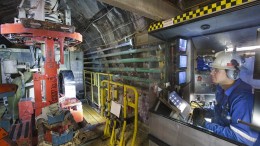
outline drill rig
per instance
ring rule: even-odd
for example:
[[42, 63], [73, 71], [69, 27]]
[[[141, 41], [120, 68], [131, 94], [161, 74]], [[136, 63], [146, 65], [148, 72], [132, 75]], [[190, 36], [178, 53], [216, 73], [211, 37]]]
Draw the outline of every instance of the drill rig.
[[[75, 98], [68, 98], [64, 95], [59, 94], [58, 83], [58, 71], [60, 64], [64, 64], [64, 47], [69, 47], [74, 46], [82, 42], [82, 35], [75, 32], [75, 28], [71, 26], [70, 11], [64, 0], [65, 6], [63, 11], [58, 10], [60, 1], [56, 0], [22, 0], [22, 1], [18, 8], [19, 12], [18, 18], [11, 24], [4, 24], [0, 26], [0, 33], [12, 43], [21, 44], [35, 48], [39, 48], [42, 55], [38, 65], [34, 66], [33, 70], [34, 98], [21, 98], [18, 104], [19, 112], [19, 123], [13, 124], [9, 132], [9, 137], [19, 145], [34, 145], [38, 143], [38, 145], [78, 145], [74, 142], [78, 129], [78, 123], [83, 121], [81, 102]], [[55, 50], [59, 48], [60, 54], [60, 61], [55, 61]]]

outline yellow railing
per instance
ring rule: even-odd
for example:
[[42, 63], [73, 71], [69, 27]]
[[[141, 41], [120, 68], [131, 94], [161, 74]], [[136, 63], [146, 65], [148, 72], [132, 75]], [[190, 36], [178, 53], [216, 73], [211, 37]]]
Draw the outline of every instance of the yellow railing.
[[[96, 72], [92, 72], [84, 70], [84, 88], [85, 97], [87, 96], [86, 93], [86, 76], [85, 76], [86, 74], [90, 74], [90, 78], [91, 94], [91, 102], [94, 103], [100, 107], [101, 106], [100, 97], [100, 89], [101, 77], [104, 76], [108, 78], [108, 80], [111, 80], [113, 75], [112, 74], [102, 73]], [[97, 103], [94, 99], [94, 87], [97, 87], [98, 91]]]
[[[138, 98], [139, 98], [137, 90], [135, 87], [107, 80], [103, 80], [102, 82], [101, 80], [101, 86], [102, 88], [100, 98], [101, 96], [101, 114], [106, 117], [106, 122], [104, 132], [104, 136], [106, 137], [110, 137], [110, 144], [113, 145], [117, 144], [121, 146], [125, 145], [125, 136], [124, 138], [126, 127], [127, 121], [128, 115], [129, 117], [129, 112], [126, 110], [130, 107], [134, 109], [134, 129], [131, 146], [134, 146], [137, 133], [138, 121]], [[114, 117], [112, 120], [110, 111], [111, 109], [111, 102], [113, 101], [118, 103], [120, 99], [119, 92], [118, 93], [119, 89], [123, 91], [123, 105], [120, 106], [123, 108], [123, 126], [121, 127], [122, 131], [119, 131], [121, 135], [119, 140], [116, 139], [116, 120]], [[113, 127], [111, 130], [110, 125], [112, 123], [113, 123]], [[132, 94], [135, 97], [131, 97]], [[110, 132], [112, 129], [112, 133]]]

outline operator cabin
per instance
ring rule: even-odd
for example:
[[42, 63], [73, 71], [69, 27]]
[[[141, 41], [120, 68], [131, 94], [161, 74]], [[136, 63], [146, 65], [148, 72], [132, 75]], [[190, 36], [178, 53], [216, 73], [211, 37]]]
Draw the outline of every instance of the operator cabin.
[[105, 145], [158, 146], [164, 145], [175, 146], [222, 146], [233, 146], [237, 145], [260, 146], [260, 15], [260, 2], [256, 0], [216, 0], [210, 1], [198, 0], [194, 1], [184, 0], [84, 0], [0, 0], [0, 112], [0, 145], [17, 145], [21, 146], [48, 145], [59, 146], [74, 145], [101, 146]]

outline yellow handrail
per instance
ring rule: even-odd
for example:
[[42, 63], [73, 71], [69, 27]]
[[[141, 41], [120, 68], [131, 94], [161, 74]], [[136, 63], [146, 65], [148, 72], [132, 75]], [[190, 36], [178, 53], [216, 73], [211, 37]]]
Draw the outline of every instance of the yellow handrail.
[[[138, 93], [136, 88], [132, 86], [126, 85], [119, 83], [107, 80], [103, 80], [102, 82], [101, 80], [101, 86], [103, 87], [107, 86], [101, 90], [101, 115], [105, 115], [106, 119], [106, 123], [104, 131], [104, 136], [108, 137], [109, 135], [110, 137], [110, 129], [109, 125], [113, 122], [112, 135], [111, 134], [110, 144], [113, 145], [118, 142], [119, 146], [123, 146], [125, 143], [125, 138], [124, 136], [126, 128], [127, 120], [126, 122], [127, 115], [127, 111], [128, 107], [134, 108], [134, 129], [131, 146], [134, 146], [136, 138], [137, 131], [138, 125]], [[118, 87], [123, 87], [123, 117], [124, 119], [122, 128], [121, 133], [120, 140], [118, 141], [115, 140], [115, 128], [116, 124], [115, 120], [111, 120], [110, 118], [111, 112], [110, 114], [112, 100], [114, 99], [118, 100], [118, 98], [115, 98], [111, 97], [111, 93], [116, 92], [114, 91], [118, 92]], [[134, 101], [132, 101], [130, 97], [127, 96], [130, 91], [134, 92]], [[107, 90], [108, 95], [107, 96], [103, 95], [107, 88]], [[116, 90], [115, 88], [111, 88], [112, 86], [116, 86]], [[106, 109], [107, 115], [104, 114]], [[105, 106], [105, 101], [107, 101], [106, 105]]]
[[[101, 100], [100, 98], [101, 92], [100, 94], [101, 89], [100, 91], [101, 76], [108, 76], [110, 81], [111, 79], [112, 81], [112, 76], [114, 75], [105, 73], [93, 72], [84, 70], [84, 85], [85, 97], [87, 96], [86, 93], [86, 79], [85, 74], [88, 74], [86, 73], [90, 74], [91, 79], [89, 80], [91, 80], [90, 85], [91, 83], [91, 102], [97, 104], [100, 108], [101, 104]], [[94, 87], [97, 87], [98, 89], [98, 90], [97, 93], [98, 91], [97, 103], [94, 99]]]

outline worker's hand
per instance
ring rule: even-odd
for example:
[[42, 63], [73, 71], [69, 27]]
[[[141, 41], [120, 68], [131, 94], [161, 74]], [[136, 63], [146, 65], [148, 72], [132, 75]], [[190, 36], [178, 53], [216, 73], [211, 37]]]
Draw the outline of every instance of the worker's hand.
[[193, 113], [192, 117], [193, 123], [194, 125], [204, 127], [205, 125], [205, 118], [204, 120], [205, 115], [205, 111], [203, 109], [199, 108], [195, 108], [193, 111]]

